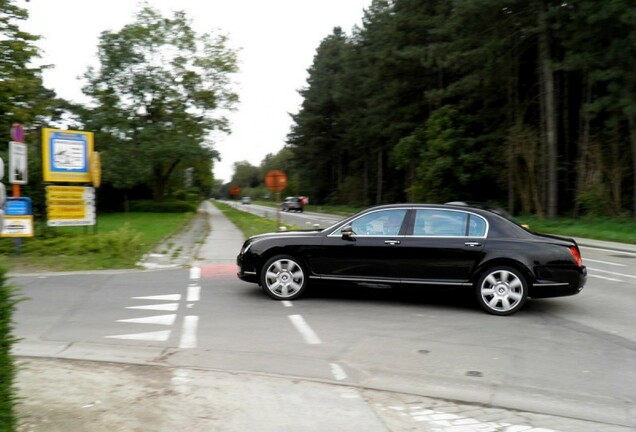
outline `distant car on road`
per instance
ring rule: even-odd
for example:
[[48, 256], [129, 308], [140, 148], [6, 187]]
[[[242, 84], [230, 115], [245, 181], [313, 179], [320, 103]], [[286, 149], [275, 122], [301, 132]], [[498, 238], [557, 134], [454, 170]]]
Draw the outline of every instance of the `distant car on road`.
[[251, 198], [248, 196], [244, 197], [242, 197], [241, 200], [241, 204], [251, 204]]
[[279, 300], [292, 300], [302, 295], [310, 282], [351, 283], [363, 286], [404, 286], [419, 287], [424, 290], [430, 285], [459, 289], [472, 291], [479, 304], [486, 312], [496, 315], [509, 315], [520, 309], [528, 298], [542, 298], [575, 295], [583, 289], [587, 276], [576, 240], [534, 233], [491, 211], [467, 206], [430, 204], [396, 204], [370, 208], [322, 230], [265, 234], [252, 237], [245, 241], [237, 258], [239, 268], [238, 277], [242, 280], [259, 284], [270, 297]]
[[281, 210], [284, 212], [290, 211], [294, 211], [303, 212], [304, 210], [304, 201], [302, 197], [290, 196], [291, 197], [286, 197], [284, 201], [281, 205]]

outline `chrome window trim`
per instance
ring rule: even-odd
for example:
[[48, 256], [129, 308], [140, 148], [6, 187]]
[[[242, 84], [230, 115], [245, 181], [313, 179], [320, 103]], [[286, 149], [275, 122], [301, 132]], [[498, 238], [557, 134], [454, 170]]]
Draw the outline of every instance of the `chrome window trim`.
[[[383, 211], [400, 210], [404, 210], [408, 213], [409, 209], [410, 210], [414, 208], [407, 206], [405, 207], [383, 208], [374, 210], [369, 212], [364, 212], [354, 219], [349, 220], [336, 227], [327, 237], [342, 237], [341, 230], [344, 226], [351, 225], [355, 221], [360, 218], [378, 212]], [[397, 237], [410, 237], [405, 235], [390, 235], [386, 234], [378, 235], [370, 235], [354, 234], [355, 238], [370, 237], [374, 238]]]
[[483, 236], [447, 236], [405, 235], [372, 235], [354, 234], [354, 238], [384, 238], [388, 237], [401, 238], [411, 238], [450, 239], [485, 239], [488, 237], [489, 229], [489, 223], [486, 218], [476, 213], [470, 211], [458, 209], [435, 208], [429, 207], [395, 207], [397, 208], [383, 209], [379, 209], [359, 215], [357, 218], [350, 220], [335, 228], [327, 237], [342, 237], [341, 231], [342, 227], [353, 224], [352, 223], [356, 220], [367, 215], [380, 211], [393, 210], [438, 210], [461, 213], [479, 218], [485, 222], [485, 232]]

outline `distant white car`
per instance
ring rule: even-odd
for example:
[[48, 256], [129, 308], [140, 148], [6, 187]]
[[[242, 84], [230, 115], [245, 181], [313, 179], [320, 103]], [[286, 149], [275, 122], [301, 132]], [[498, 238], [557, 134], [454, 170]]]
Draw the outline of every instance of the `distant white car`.
[[251, 204], [251, 198], [246, 196], [247, 197], [242, 197], [241, 200], [241, 204]]

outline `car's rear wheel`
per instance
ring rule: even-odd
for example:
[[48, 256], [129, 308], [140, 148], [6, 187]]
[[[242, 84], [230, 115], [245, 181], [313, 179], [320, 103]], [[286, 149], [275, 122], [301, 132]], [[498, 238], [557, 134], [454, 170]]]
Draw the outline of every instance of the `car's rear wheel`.
[[492, 268], [486, 271], [480, 278], [476, 286], [476, 293], [478, 302], [483, 309], [489, 313], [496, 315], [509, 315], [515, 312], [521, 308], [527, 299], [528, 291], [526, 279], [519, 271], [511, 267], [502, 266]]
[[285, 255], [278, 255], [267, 260], [262, 269], [261, 274], [261, 285], [265, 292], [271, 297], [278, 300], [290, 300], [298, 298], [304, 291], [307, 285], [307, 278], [305, 270], [298, 260], [291, 256]]

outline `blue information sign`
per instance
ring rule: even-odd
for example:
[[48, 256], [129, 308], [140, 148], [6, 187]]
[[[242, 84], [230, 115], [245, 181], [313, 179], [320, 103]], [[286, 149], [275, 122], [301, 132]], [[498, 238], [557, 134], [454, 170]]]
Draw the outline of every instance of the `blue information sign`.
[[32, 214], [32, 208], [31, 199], [27, 197], [8, 197], [4, 207], [5, 215], [10, 216], [23, 216]]

